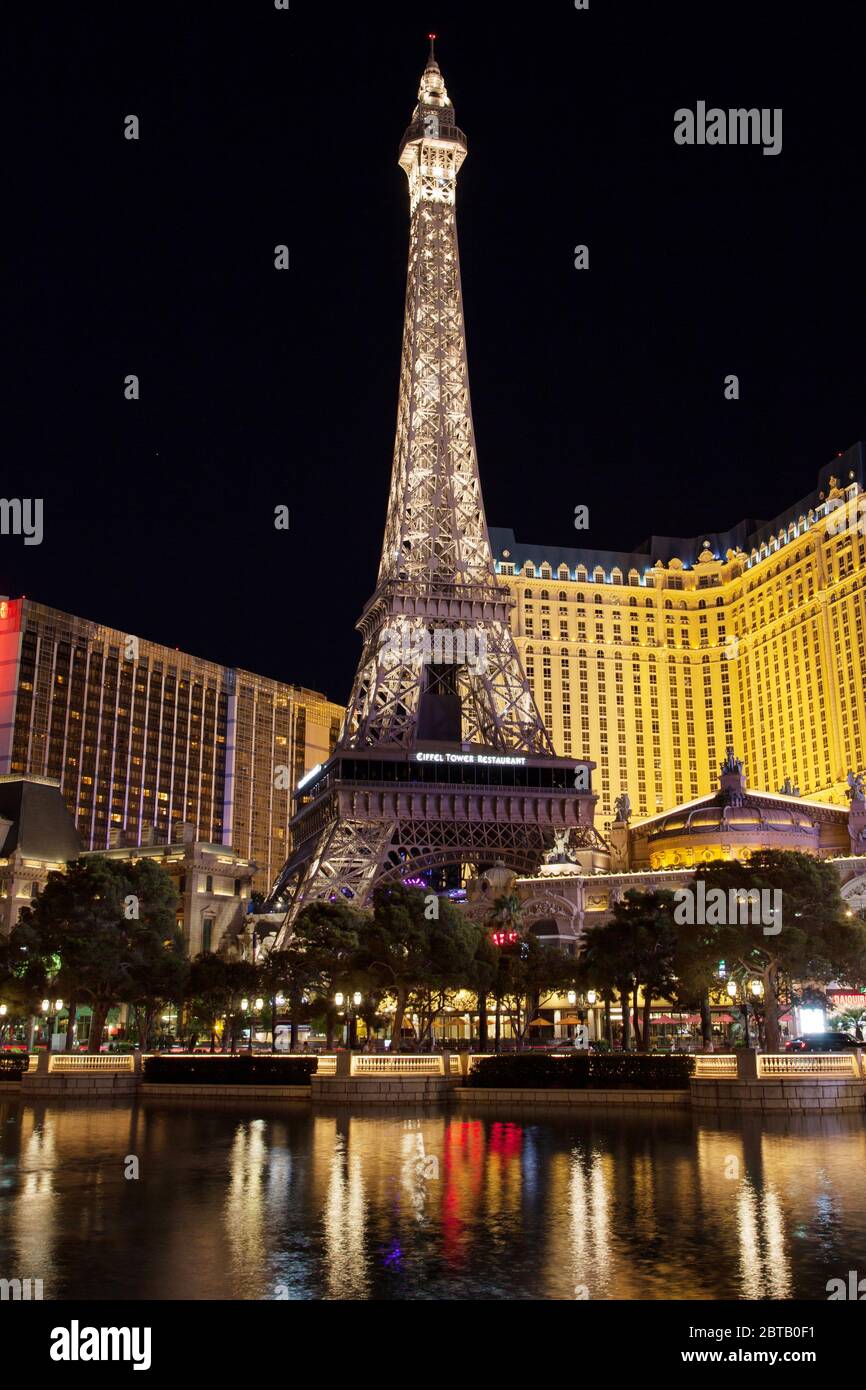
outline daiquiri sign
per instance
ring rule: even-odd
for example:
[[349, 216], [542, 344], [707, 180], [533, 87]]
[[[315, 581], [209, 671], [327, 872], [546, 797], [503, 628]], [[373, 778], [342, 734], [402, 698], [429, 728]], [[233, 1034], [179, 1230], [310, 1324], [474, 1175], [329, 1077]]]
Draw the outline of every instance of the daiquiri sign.
[[845, 991], [836, 989], [829, 989], [826, 994], [833, 1008], [838, 1010], [847, 1009], [866, 1009], [866, 993]]

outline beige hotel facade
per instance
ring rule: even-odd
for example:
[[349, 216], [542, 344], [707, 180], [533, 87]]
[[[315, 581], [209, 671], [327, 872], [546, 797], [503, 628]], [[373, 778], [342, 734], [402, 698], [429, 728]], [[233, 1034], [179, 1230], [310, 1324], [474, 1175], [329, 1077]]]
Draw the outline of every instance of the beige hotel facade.
[[497, 571], [509, 583], [515, 602], [512, 621], [522, 659], [558, 754], [596, 761], [593, 789], [599, 795], [596, 824], [607, 835], [619, 795], [628, 794], [635, 817], [648, 817], [714, 791], [726, 747], [733, 745], [743, 756], [750, 785], [775, 792], [790, 784], [810, 798], [846, 805], [847, 769], [863, 769], [866, 758], [866, 507], [863, 444], [857, 444], [821, 470], [815, 491], [766, 524], [744, 521], [726, 533], [705, 532], [693, 539], [653, 537], [629, 553], [550, 547], [518, 539], [513, 530], [490, 530]]

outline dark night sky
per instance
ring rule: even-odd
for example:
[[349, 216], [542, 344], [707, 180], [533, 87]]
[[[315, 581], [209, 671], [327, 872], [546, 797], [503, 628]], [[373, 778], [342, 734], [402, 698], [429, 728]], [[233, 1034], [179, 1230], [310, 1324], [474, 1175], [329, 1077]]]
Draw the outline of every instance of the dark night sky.
[[[6, 432], [3, 495], [45, 498], [45, 538], [40, 548], [0, 537], [0, 587], [183, 649], [346, 697], [360, 644], [352, 627], [375, 582], [393, 444], [408, 222], [405, 177], [396, 165], [397, 146], [414, 104], [429, 28], [471, 153], [460, 178], [459, 220], [474, 413], [488, 520], [541, 543], [628, 549], [649, 533], [689, 535], [775, 514], [812, 488], [818, 468], [866, 433], [864, 350], [864, 113], [859, 5], [592, 3], [582, 14], [567, 0], [520, 6], [404, 2], [373, 7], [293, 0], [288, 14], [264, 0], [202, 5], [134, 1], [122, 4], [26, 4], [5, 28], [1, 81], [12, 102], [5, 133], [6, 324], [12, 359], [0, 378]], [[772, 159], [756, 148], [680, 148], [673, 141], [673, 112], [703, 99], [711, 105], [783, 107], [783, 153]], [[577, 502], [590, 506], [591, 530], [578, 536], [571, 523]], [[739, 374], [742, 400], [724, 401], [723, 376]], [[573, 270], [573, 246], [590, 245], [590, 272]], [[291, 246], [291, 271], [273, 269], [273, 246]], [[140, 375], [142, 400], [124, 401], [123, 377]], [[291, 507], [290, 533], [273, 530], [273, 508]], [[128, 112], [141, 119], [139, 143], [122, 138]]]

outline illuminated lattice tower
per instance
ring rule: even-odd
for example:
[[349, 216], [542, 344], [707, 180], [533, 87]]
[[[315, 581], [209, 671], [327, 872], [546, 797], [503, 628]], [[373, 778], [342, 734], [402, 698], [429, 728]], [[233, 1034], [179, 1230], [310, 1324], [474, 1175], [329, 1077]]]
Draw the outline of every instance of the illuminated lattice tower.
[[364, 647], [337, 747], [331, 759], [301, 784], [292, 830], [294, 850], [271, 892], [270, 906], [288, 908], [288, 923], [304, 902], [341, 895], [363, 906], [378, 880], [481, 865], [500, 859], [521, 872], [535, 869], [554, 829], [572, 828], [572, 840], [595, 841], [589, 764], [557, 759], [520, 662], [508, 619], [513, 601], [493, 566], [479, 479], [470, 398], [455, 210], [457, 178], [468, 149], [432, 50], [398, 159], [409, 181], [411, 227], [397, 427], [383, 550], [376, 589], [358, 623]]

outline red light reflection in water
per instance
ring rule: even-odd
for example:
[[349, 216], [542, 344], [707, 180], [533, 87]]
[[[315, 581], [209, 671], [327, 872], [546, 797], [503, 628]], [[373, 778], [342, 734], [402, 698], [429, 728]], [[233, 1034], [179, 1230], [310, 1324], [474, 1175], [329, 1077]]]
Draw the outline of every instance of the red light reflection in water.
[[443, 1258], [452, 1266], [461, 1262], [462, 1244], [467, 1222], [461, 1214], [461, 1205], [474, 1209], [483, 1188], [487, 1163], [494, 1157], [503, 1165], [519, 1160], [523, 1138], [523, 1127], [510, 1123], [496, 1122], [490, 1126], [489, 1139], [486, 1145], [484, 1127], [482, 1121], [454, 1121], [446, 1127], [443, 1163], [443, 1184], [441, 1217], [443, 1240]]
[[522, 1145], [523, 1132], [521, 1126], [510, 1123], [495, 1122], [491, 1127], [490, 1138], [490, 1152], [501, 1158], [510, 1159], [519, 1156]]

